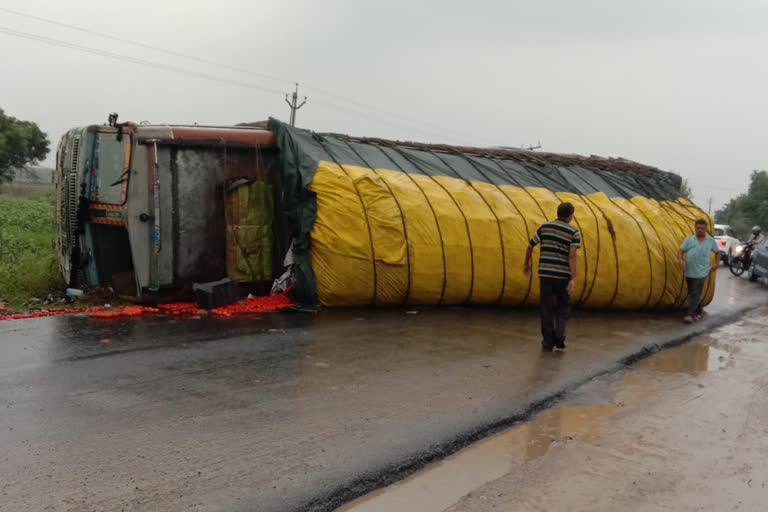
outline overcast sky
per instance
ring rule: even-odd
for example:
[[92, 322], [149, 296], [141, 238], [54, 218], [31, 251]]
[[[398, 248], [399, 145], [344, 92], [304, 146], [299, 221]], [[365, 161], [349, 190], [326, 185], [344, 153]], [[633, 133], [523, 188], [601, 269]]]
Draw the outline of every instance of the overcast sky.
[[[768, 168], [765, 124], [768, 119], [768, 2], [757, 0], [507, 0], [493, 1], [244, 0], [134, 0], [127, 2], [0, 0], [1, 7], [251, 71], [247, 73], [178, 57], [0, 11], [0, 105], [9, 115], [37, 122], [54, 142], [70, 127], [105, 122], [109, 111], [119, 112], [122, 121], [223, 124], [289, 116], [283, 96], [297, 80], [310, 101], [298, 112], [297, 125], [320, 131], [470, 145], [530, 145], [541, 141], [545, 151], [625, 157], [679, 173], [691, 181], [697, 203], [706, 208], [710, 195], [716, 208], [747, 187], [751, 170]], [[173, 67], [235, 83], [223, 83], [8, 35], [7, 29]]]

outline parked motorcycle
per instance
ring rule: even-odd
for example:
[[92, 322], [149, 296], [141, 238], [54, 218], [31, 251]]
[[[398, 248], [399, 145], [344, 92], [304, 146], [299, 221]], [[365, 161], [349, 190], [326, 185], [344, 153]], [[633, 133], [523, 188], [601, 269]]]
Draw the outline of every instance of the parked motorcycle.
[[748, 269], [749, 269], [752, 262], [752, 256], [753, 246], [750, 244], [740, 244], [734, 249], [734, 253], [729, 265], [731, 273], [736, 276], [740, 276]]

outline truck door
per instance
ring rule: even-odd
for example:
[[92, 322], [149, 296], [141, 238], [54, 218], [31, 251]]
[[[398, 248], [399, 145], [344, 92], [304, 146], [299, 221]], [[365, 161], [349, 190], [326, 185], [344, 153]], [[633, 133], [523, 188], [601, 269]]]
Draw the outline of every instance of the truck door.
[[89, 267], [92, 283], [104, 286], [113, 286], [121, 293], [132, 295], [136, 293], [135, 277], [128, 233], [127, 200], [131, 151], [131, 134], [119, 134], [115, 131], [102, 130], [98, 132], [94, 143], [91, 168], [86, 185], [88, 192], [90, 221], [86, 230], [87, 245], [92, 248], [92, 263]]

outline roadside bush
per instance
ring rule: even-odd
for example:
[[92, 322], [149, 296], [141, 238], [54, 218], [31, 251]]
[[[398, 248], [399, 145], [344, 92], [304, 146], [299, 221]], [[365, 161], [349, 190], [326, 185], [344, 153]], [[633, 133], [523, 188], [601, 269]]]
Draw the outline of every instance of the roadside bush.
[[43, 297], [51, 291], [59, 291], [63, 289], [64, 283], [59, 275], [57, 261], [53, 248], [53, 242], [55, 235], [55, 197], [53, 193], [46, 193], [31, 199], [20, 198], [0, 193], [0, 299], [6, 299], [12, 306], [16, 306], [32, 297]]

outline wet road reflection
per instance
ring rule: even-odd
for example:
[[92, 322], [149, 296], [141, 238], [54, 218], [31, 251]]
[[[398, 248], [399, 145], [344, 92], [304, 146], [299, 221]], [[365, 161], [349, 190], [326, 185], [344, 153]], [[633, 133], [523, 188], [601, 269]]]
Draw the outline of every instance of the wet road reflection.
[[669, 349], [644, 360], [637, 365], [641, 368], [661, 372], [700, 372], [721, 369], [727, 366], [730, 354], [725, 350], [705, 342], [698, 342]]
[[[636, 373], [630, 373], [621, 382], [616, 404], [590, 405], [564, 405], [540, 412], [532, 421], [511, 428], [469, 446], [439, 462], [431, 465], [400, 482], [357, 499], [339, 508], [337, 512], [385, 512], [395, 510], [418, 510], [424, 512], [441, 512], [476, 489], [507, 474], [514, 466], [530, 462], [546, 455], [555, 443], [573, 441], [590, 442], [599, 439], [604, 418], [617, 413], [626, 402], [645, 400], [657, 393], [658, 382]], [[672, 348], [655, 354], [639, 362], [637, 368], [657, 372], [682, 372], [687, 373], [709, 371], [725, 368], [730, 360], [730, 353], [715, 340], [707, 339], [701, 341]], [[555, 352], [554, 357], [541, 357], [539, 375], [545, 375], [559, 360]]]
[[337, 512], [388, 512], [399, 510], [442, 511], [473, 490], [508, 473], [514, 465], [534, 460], [545, 455], [554, 443], [580, 440], [586, 442], [599, 439], [602, 419], [617, 412], [618, 408], [613, 405], [575, 406], [566, 405], [541, 412], [530, 422], [510, 429], [473, 444], [442, 461], [429, 466], [415, 475], [381, 491], [372, 493], [339, 508]]

